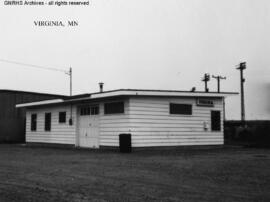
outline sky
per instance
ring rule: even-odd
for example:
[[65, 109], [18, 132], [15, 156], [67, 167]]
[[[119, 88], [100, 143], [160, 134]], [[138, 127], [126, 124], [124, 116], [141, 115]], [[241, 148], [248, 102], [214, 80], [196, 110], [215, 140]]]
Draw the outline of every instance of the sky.
[[[100, 81], [105, 83], [104, 90], [110, 90], [124, 88], [145, 89], [190, 90], [193, 86], [198, 90], [204, 90], [204, 85], [201, 80], [204, 73], [226, 76], [226, 80], [221, 81], [221, 91], [240, 92], [240, 86], [239, 71], [235, 69], [240, 62], [247, 61], [247, 68], [244, 72], [245, 81], [246, 119], [270, 119], [270, 0], [264, 0], [148, 0], [91, 0], [89, 6], [5, 6], [2, 1], [0, 5], [0, 60], [8, 60], [67, 70], [72, 66], [73, 74], [73, 94], [97, 92]], [[61, 94], [69, 94], [69, 77], [62, 72], [50, 71], [13, 64], [0, 62], [0, 89], [10, 89]], [[240, 119], [240, 95], [226, 98], [226, 119]], [[60, 21], [75, 20], [79, 22], [79, 27], [35, 27], [33, 22], [40, 20], [55, 20]], [[209, 83], [209, 91], [216, 91], [216, 79], [211, 79]]]

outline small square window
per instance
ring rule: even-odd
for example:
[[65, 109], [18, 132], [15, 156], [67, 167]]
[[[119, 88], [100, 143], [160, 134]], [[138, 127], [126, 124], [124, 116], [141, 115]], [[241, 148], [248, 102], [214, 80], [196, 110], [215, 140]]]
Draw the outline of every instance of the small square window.
[[59, 112], [59, 123], [66, 123], [66, 112]]

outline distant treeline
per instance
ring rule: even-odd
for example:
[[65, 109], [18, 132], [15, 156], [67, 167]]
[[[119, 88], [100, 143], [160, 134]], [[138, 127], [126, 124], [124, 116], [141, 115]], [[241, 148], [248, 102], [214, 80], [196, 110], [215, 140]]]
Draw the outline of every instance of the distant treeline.
[[224, 122], [224, 126], [225, 144], [237, 144], [249, 146], [266, 147], [270, 147], [270, 120], [268, 121], [253, 120], [251, 121], [244, 121], [246, 122], [238, 121], [226, 121]]

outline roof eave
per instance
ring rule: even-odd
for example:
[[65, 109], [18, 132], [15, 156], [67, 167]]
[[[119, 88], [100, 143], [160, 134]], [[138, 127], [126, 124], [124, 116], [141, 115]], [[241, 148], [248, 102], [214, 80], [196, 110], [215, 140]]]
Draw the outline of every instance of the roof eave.
[[20, 104], [16, 104], [16, 108], [23, 108], [30, 107], [41, 106], [46, 105], [57, 104], [62, 103], [65, 101], [62, 99], [53, 99], [51, 100], [45, 100], [36, 102], [24, 103]]
[[61, 99], [47, 100], [43, 101], [20, 104], [15, 105], [17, 108], [26, 107], [35, 107], [48, 105], [63, 104], [70, 104], [87, 101], [94, 100], [104, 99], [109, 98], [125, 96], [142, 96], [163, 97], [218, 97], [216, 98], [239, 95], [237, 94], [239, 93], [229, 92], [196, 92], [180, 91], [176, 91], [148, 90], [141, 90], [123, 89], [119, 89], [121, 90], [109, 91], [100, 93], [96, 93], [89, 95], [85, 97], [65, 100]]

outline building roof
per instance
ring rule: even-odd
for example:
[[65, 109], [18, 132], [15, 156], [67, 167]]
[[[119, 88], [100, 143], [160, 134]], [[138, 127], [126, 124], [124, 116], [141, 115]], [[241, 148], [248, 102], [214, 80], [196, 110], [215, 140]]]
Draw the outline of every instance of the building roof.
[[107, 91], [94, 93], [90, 94], [84, 94], [73, 96], [66, 97], [62, 99], [47, 100], [38, 102], [25, 103], [16, 105], [16, 107], [31, 107], [44, 105], [63, 104], [75, 103], [84, 101], [100, 99], [104, 99], [108, 98], [124, 96], [142, 96], [163, 97], [225, 97], [234, 95], [238, 95], [238, 93], [232, 92], [219, 92], [221, 93], [213, 92], [207, 92], [197, 91], [193, 92], [189, 91], [164, 90], [154, 90], [132, 89], [119, 89], [117, 90]]
[[0, 89], [0, 94], [3, 93], [12, 93], [27, 94], [41, 95], [50, 96], [61, 97], [63, 98], [68, 97], [68, 96], [56, 94], [43, 93], [37, 92], [26, 91], [16, 90], [4, 89]]

